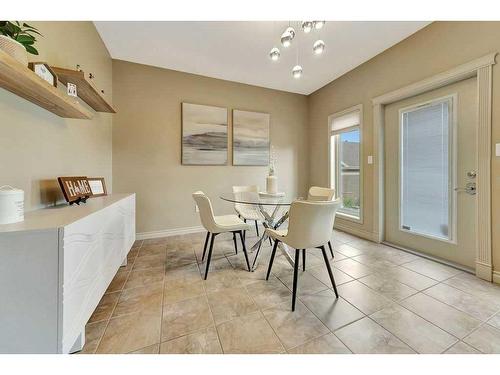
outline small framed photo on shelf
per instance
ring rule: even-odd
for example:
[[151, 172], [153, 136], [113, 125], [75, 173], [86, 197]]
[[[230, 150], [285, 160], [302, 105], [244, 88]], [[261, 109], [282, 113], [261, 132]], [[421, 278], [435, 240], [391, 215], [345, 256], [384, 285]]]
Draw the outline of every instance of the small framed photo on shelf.
[[107, 192], [105, 183], [105, 179], [102, 177], [89, 177], [88, 180], [92, 194], [92, 198], [93, 197], [107, 196]]
[[75, 203], [79, 205], [81, 202], [85, 203], [87, 199], [92, 196], [92, 194], [89, 183], [87, 177], [81, 176], [79, 177], [58, 177], [58, 181], [64, 196], [64, 197], [69, 204]]
[[68, 82], [67, 85], [67, 95], [70, 96], [77, 97], [77, 86], [75, 84]]
[[29, 69], [31, 69], [34, 73], [54, 87], [58, 87], [57, 86], [58, 79], [56, 74], [47, 63], [43, 62], [30, 62], [28, 65]]

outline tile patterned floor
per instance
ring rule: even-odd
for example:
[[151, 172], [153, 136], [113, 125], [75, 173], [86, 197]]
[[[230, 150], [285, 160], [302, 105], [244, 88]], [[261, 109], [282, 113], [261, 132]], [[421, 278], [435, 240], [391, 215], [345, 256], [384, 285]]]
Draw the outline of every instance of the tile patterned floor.
[[[500, 353], [500, 286], [485, 282], [466, 273], [393, 248], [363, 240], [341, 232], [334, 232], [332, 239], [336, 254], [332, 263], [340, 297], [335, 299], [323, 259], [318, 250], [310, 249], [307, 254], [306, 272], [300, 271], [297, 309], [291, 313], [292, 269], [283, 256], [277, 255], [270, 280], [264, 281], [271, 247], [265, 245], [257, 271], [248, 273], [241, 250], [235, 255], [231, 236], [221, 235], [216, 240], [208, 281], [201, 279], [206, 265], [201, 260], [205, 233], [138, 241], [129, 253], [127, 266], [120, 269], [86, 326], [86, 344], [81, 353], [124, 353], [147, 354], [170, 353], [381, 353]], [[255, 235], [248, 234], [247, 248], [256, 241]]]

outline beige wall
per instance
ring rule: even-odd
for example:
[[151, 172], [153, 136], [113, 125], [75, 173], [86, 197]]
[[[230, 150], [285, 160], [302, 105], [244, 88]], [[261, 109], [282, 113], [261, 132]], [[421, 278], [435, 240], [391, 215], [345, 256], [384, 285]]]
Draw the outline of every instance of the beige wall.
[[[309, 184], [327, 185], [327, 119], [328, 115], [360, 103], [364, 106], [363, 162], [364, 196], [364, 221], [362, 225], [350, 223], [345, 223], [368, 235], [373, 232], [372, 212], [373, 202], [373, 194], [372, 165], [367, 165], [365, 156], [372, 155], [373, 145], [373, 114], [371, 102], [372, 98], [433, 75], [492, 52], [500, 52], [500, 22], [435, 22], [422, 30], [317, 91], [309, 96], [309, 116], [310, 136], [309, 140], [310, 160]], [[492, 177], [493, 253], [495, 270], [500, 272], [500, 158], [492, 156]], [[500, 108], [499, 104], [500, 86], [500, 64], [493, 66], [493, 118], [492, 145], [500, 141]]]
[[[91, 110], [94, 115], [92, 120], [63, 119], [3, 89], [0, 89], [0, 185], [9, 184], [24, 190], [26, 210], [31, 210], [62, 198], [56, 180], [57, 176], [72, 175], [105, 176], [108, 188], [112, 187], [112, 149], [112, 114], [97, 113]], [[31, 22], [43, 35], [37, 44], [39, 56], [29, 55], [30, 61], [44, 61], [54, 66], [73, 68], [78, 64], [86, 71], [94, 73], [96, 82], [105, 92], [105, 96], [111, 100], [112, 88], [112, 61], [92, 22]], [[66, 87], [60, 84], [62, 91]]]
[[113, 144], [113, 169], [114, 191], [119, 192], [137, 192], [137, 229], [139, 233], [195, 226], [200, 225], [191, 193], [202, 189], [212, 200], [216, 214], [234, 213], [231, 204], [219, 200], [219, 194], [230, 192], [232, 185], [257, 184], [264, 188], [268, 167], [237, 167], [231, 165], [231, 151], [228, 166], [181, 166], [181, 101], [226, 107], [229, 111], [229, 129], [231, 129], [231, 108], [271, 113], [271, 142], [276, 150], [278, 162], [277, 167], [280, 188], [294, 194], [304, 194], [307, 186], [308, 168], [307, 97], [293, 94], [137, 64], [113, 60], [113, 73], [114, 102], [118, 112], [114, 119]]

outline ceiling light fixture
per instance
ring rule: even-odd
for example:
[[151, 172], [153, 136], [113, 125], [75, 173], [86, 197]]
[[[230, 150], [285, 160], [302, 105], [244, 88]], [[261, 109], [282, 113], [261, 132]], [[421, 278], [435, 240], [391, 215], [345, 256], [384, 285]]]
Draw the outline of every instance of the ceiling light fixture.
[[292, 70], [292, 74], [294, 78], [298, 79], [302, 76], [303, 70], [301, 66], [300, 65], [296, 65]]
[[317, 55], [319, 55], [323, 53], [325, 48], [325, 44], [322, 40], [318, 40], [314, 43], [313, 48], [313, 52]]
[[286, 48], [290, 46], [293, 39], [292, 35], [288, 32], [286, 31], [281, 35], [281, 39], [280, 40], [282, 45]]
[[325, 24], [325, 21], [313, 21], [314, 28], [317, 30], [321, 29]]
[[278, 48], [277, 47], [273, 47], [270, 52], [269, 55], [272, 61], [276, 61], [279, 60], [280, 56], [280, 52]]
[[313, 22], [309, 21], [305, 21], [303, 22], [302, 22], [301, 26], [304, 33], [308, 33], [312, 31], [313, 27]]

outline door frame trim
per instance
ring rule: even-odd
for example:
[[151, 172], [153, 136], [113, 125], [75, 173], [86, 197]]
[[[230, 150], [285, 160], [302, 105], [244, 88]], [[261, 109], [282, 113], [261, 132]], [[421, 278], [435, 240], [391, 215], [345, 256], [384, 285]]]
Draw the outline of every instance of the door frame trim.
[[443, 87], [473, 77], [477, 77], [477, 100], [478, 106], [477, 125], [477, 160], [478, 164], [476, 226], [477, 230], [476, 251], [476, 276], [491, 282], [493, 277], [492, 260], [491, 232], [491, 132], [492, 84], [492, 67], [495, 63], [497, 51], [489, 54], [428, 78], [376, 97], [372, 99], [374, 119], [374, 137], [373, 154], [374, 158], [373, 177], [374, 181], [373, 200], [374, 207], [373, 211], [374, 235], [376, 241], [381, 243], [384, 239], [384, 220], [385, 216], [384, 195], [384, 146], [385, 106], [392, 103]]

